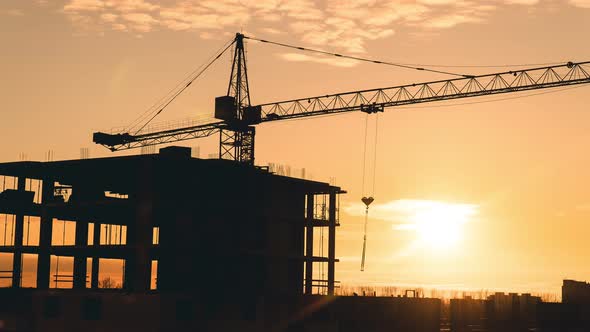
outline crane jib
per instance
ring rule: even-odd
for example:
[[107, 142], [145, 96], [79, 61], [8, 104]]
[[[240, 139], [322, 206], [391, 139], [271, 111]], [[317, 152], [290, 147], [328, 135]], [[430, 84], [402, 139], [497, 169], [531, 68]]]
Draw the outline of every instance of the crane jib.
[[[235, 45], [234, 56], [227, 95], [215, 99], [215, 117], [218, 121], [195, 125], [149, 131], [144, 125], [136, 133], [120, 132], [112, 134], [101, 132], [94, 133], [93, 141], [108, 148], [112, 151], [116, 151], [206, 137], [220, 132], [220, 158], [230, 159], [250, 165], [254, 164], [254, 125], [266, 122], [355, 111], [360, 111], [368, 114], [382, 112], [386, 108], [414, 104], [519, 92], [590, 83], [590, 61], [523, 69], [480, 75], [453, 75], [462, 77], [450, 79], [355, 91], [262, 104], [251, 106], [244, 43], [244, 39], [253, 39], [238, 33], [235, 38], [215, 59], [225, 52], [231, 45]], [[428, 69], [436, 73], [445, 73], [439, 71]], [[391, 65], [405, 66], [391, 63]]]
[[[361, 111], [369, 113], [382, 112], [384, 108], [414, 104], [516, 92], [580, 84], [590, 84], [590, 76], [583, 78], [525, 85], [512, 87], [508, 86], [495, 89], [468, 91], [460, 91], [458, 87], [454, 93], [424, 95], [413, 94], [404, 86], [383, 89], [367, 90], [356, 92], [348, 92], [344, 94], [300, 99], [254, 106], [249, 106], [244, 113], [244, 124], [249, 125], [272, 121], [355, 111]], [[217, 130], [228, 127], [230, 123], [237, 121], [233, 113], [224, 113], [223, 106], [218, 106], [216, 100], [216, 117], [224, 121], [203, 126], [185, 127], [159, 132], [150, 133], [135, 136], [128, 133], [109, 134], [98, 132], [93, 134], [93, 141], [98, 144], [103, 145], [114, 151], [201, 137], [205, 137], [214, 134]], [[378, 103], [376, 102], [370, 103], [371, 98], [377, 95], [384, 99], [393, 91], [393, 97]], [[424, 87], [426, 83], [412, 85], [412, 87], [427, 91]], [[350, 96], [350, 100], [345, 100], [344, 95]], [[373, 94], [370, 98], [362, 94]], [[448, 82], [449, 86], [447, 90], [452, 91]], [[230, 96], [229, 101], [233, 102]]]
[[[477, 76], [470, 78], [444, 80], [382, 88], [303, 98], [259, 105], [262, 109], [262, 122], [334, 113], [356, 111], [362, 111], [371, 105], [377, 108], [382, 108], [481, 96], [525, 91], [564, 86], [590, 83], [590, 75], [584, 67], [588, 62], [574, 64], [570, 63], [559, 66], [544, 67]], [[566, 70], [562, 74], [559, 70]]]

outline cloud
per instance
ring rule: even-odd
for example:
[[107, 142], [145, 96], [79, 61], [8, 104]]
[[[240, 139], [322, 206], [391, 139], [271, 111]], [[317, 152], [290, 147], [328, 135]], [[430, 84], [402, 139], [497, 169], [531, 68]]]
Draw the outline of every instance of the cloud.
[[281, 34], [284, 32], [278, 29], [266, 27], [267, 28], [261, 28], [260, 31], [266, 34], [277, 35], [277, 34]]
[[505, 0], [504, 2], [508, 4], [527, 5], [535, 5], [539, 3], [539, 0]]
[[324, 18], [324, 12], [317, 7], [316, 3], [310, 0], [301, 0], [297, 1], [285, 1], [277, 8], [279, 12], [283, 12], [286, 16], [297, 19], [302, 20], [319, 20]]
[[121, 15], [123, 20], [125, 20], [130, 25], [133, 30], [140, 32], [148, 32], [152, 30], [153, 25], [157, 24], [159, 22], [150, 15], [145, 13], [127, 13], [122, 15]]
[[8, 9], [4, 10], [0, 10], [0, 15], [5, 15], [18, 17], [19, 16], [24, 16], [24, 12], [22, 10], [18, 9]]
[[123, 24], [119, 23], [112, 24], [112, 29], [116, 31], [125, 31], [127, 30], [127, 26]]
[[156, 22], [157, 22], [151, 15], [142, 13], [129, 13], [131, 14], [126, 14], [122, 15], [122, 18], [127, 21], [131, 22], [135, 24], [152, 24]]
[[[401, 230], [412, 229], [421, 218], [428, 215], [444, 214], [448, 217], [454, 218], [463, 222], [467, 222], [479, 213], [479, 206], [474, 204], [445, 202], [441, 201], [427, 200], [401, 199], [379, 204], [374, 204], [370, 206], [370, 214], [371, 218], [388, 221], [396, 225], [394, 229]], [[352, 216], [364, 217], [365, 213], [365, 205], [359, 202], [348, 205], [344, 209], [345, 213]]]
[[590, 9], [590, 0], [569, 0], [569, 3], [574, 6], [584, 8], [586, 8]]
[[[301, 0], [297, 1], [281, 0], [175, 0], [160, 1], [152, 0], [67, 0], [62, 11], [78, 28], [103, 32], [108, 29], [138, 33], [144, 33], [154, 30], [191, 31], [206, 38], [230, 31], [241, 31], [262, 26], [258, 31], [271, 35], [288, 33], [304, 45], [347, 53], [365, 54], [370, 41], [382, 40], [391, 37], [399, 27], [411, 27], [414, 33], [452, 28], [462, 24], [479, 24], [485, 22], [493, 11], [503, 5], [513, 4], [533, 6], [540, 0], [321, 0]], [[578, 6], [590, 6], [590, 0], [568, 0]], [[308, 56], [305, 61], [319, 62], [323, 60]], [[290, 56], [285, 56], [288, 61], [301, 61], [301, 56], [295, 60]], [[351, 64], [338, 62], [344, 67]]]
[[64, 6], [63, 10], [67, 13], [74, 13], [92, 11], [100, 11], [104, 10], [105, 6], [105, 2], [102, 0], [72, 0]]
[[590, 211], [590, 203], [584, 203], [577, 205], [575, 208], [575, 210], [580, 211], [585, 211], [583, 212]]
[[191, 28], [191, 24], [176, 20], [171, 19], [167, 20], [162, 20], [161, 24], [171, 30], [176, 31], [180, 31], [187, 30]]
[[101, 14], [100, 17], [104, 22], [108, 22], [109, 23], [114, 22], [117, 18], [119, 16], [111, 13], [104, 13], [106, 14]]
[[136, 12], [148, 11], [148, 12], [157, 10], [161, 6], [142, 0], [111, 0], [107, 2], [107, 6], [111, 7], [120, 12], [127, 12], [131, 13]]
[[64, 12], [87, 12], [111, 10], [119, 12], [132, 12], [153, 11], [159, 8], [160, 6], [144, 0], [71, 0], [63, 8]]
[[152, 16], [154, 12], [161, 7], [157, 4], [144, 0], [70, 0], [64, 6], [62, 11], [80, 31], [93, 31], [103, 35], [105, 30], [110, 29], [117, 31], [132, 31], [145, 33], [153, 30], [155, 26], [159, 26], [161, 22]]
[[281, 21], [282, 17], [280, 14], [266, 13], [262, 13], [258, 12], [257, 14], [259, 15], [261, 20], [263, 21], [270, 22], [277, 22]]
[[328, 57], [312, 56], [300, 53], [284, 53], [277, 55], [284, 60], [292, 62], [311, 62], [316, 63], [325, 64], [338, 67], [353, 67], [357, 65], [358, 61], [350, 59], [336, 59], [332, 57]]
[[467, 15], [455, 14], [450, 15], [437, 17], [424, 22], [425, 27], [438, 29], [445, 28], [450, 28], [455, 26], [459, 24], [470, 23], [478, 23], [483, 21], [484, 19], [480, 17]]

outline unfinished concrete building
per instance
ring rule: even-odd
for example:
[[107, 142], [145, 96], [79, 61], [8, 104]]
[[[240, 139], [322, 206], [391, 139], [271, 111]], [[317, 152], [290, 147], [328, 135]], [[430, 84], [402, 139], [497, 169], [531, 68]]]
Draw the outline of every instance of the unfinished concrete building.
[[[335, 233], [337, 225], [337, 201], [342, 189], [323, 183], [273, 175], [262, 169], [237, 165], [227, 161], [190, 158], [190, 149], [172, 147], [162, 150], [160, 154], [51, 162], [21, 162], [0, 164], [0, 175], [10, 177], [0, 196], [0, 211], [4, 216], [5, 238], [0, 250], [13, 255], [12, 269], [3, 269], [3, 278], [11, 280], [11, 287], [21, 288], [23, 280], [23, 255], [33, 255], [37, 262], [34, 289], [47, 289], [51, 287], [82, 289], [99, 287], [99, 263], [101, 259], [119, 259], [124, 263], [122, 288], [128, 291], [147, 291], [154, 288], [161, 291], [272, 294], [292, 294], [310, 293], [321, 286], [330, 294], [334, 293]], [[327, 228], [325, 257], [314, 256], [314, 228]], [[73, 236], [65, 236], [67, 225], [63, 228], [64, 242], [55, 245], [61, 234], [55, 234], [54, 227], [60, 221], [74, 222]], [[56, 265], [57, 259], [73, 258], [73, 271], [61, 272]], [[327, 279], [314, 279], [313, 267], [325, 264]], [[39, 228], [31, 229], [30, 219], [39, 220]], [[39, 239], [38, 243], [28, 243], [31, 237]]]
[[276, 175], [263, 168], [245, 166], [231, 161], [190, 158], [190, 148], [168, 147], [157, 154], [49, 162], [17, 162], [0, 164], [0, 299], [0, 321], [4, 328], [17, 331], [237, 331], [358, 331], [390, 331], [394, 327], [415, 331], [437, 331], [439, 322], [440, 301], [431, 299], [356, 297], [332, 297], [338, 284], [335, 278], [336, 249], [335, 245], [340, 188], [324, 183]]

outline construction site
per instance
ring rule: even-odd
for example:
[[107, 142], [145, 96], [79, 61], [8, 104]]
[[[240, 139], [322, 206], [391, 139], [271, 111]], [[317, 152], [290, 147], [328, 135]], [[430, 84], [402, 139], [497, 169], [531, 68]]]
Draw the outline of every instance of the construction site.
[[[3, 231], [0, 253], [11, 263], [0, 271], [0, 331], [426, 331], [439, 332], [444, 325], [453, 331], [476, 331], [475, 327], [501, 331], [558, 331], [565, 318], [579, 332], [588, 328], [588, 321], [580, 318], [588, 307], [587, 285], [567, 286], [563, 294], [583, 294], [575, 304], [547, 304], [532, 295], [498, 294], [485, 300], [459, 299], [450, 302], [451, 312], [445, 319], [440, 299], [411, 296], [338, 296], [336, 233], [340, 224], [340, 198], [347, 190], [334, 184], [280, 175], [255, 163], [255, 126], [268, 122], [348, 112], [362, 112], [374, 117], [391, 107], [590, 83], [589, 61], [479, 75], [456, 75], [453, 79], [311, 97], [255, 105], [251, 104], [244, 42], [249, 39], [264, 43], [340, 57], [346, 56], [258, 39], [238, 33], [213, 59], [144, 119], [136, 131], [95, 132], [92, 140], [114, 152], [166, 144], [157, 153], [57, 161], [20, 161], [0, 164], [0, 227]], [[225, 52], [231, 52], [233, 61], [227, 93], [215, 99], [215, 122], [151, 131], [148, 124]], [[219, 134], [219, 159], [193, 158], [190, 148], [174, 145], [178, 142]], [[121, 287], [101, 285], [103, 263], [115, 261], [121, 266]], [[362, 197], [367, 217], [374, 195]], [[364, 269], [366, 242], [366, 220], [360, 271]], [[355, 60], [398, 66], [390, 63], [350, 56]], [[66, 228], [73, 231], [72, 241], [66, 241]], [[410, 67], [423, 72], [429, 68]], [[322, 249], [317, 247], [320, 232]]]
[[[259, 331], [264, 329], [261, 324], [274, 331], [280, 324], [301, 326], [299, 316], [305, 317], [310, 307], [318, 306], [339, 317], [351, 316], [350, 310], [372, 313], [383, 306], [404, 312], [390, 324], [420, 323], [419, 330], [432, 330], [438, 323], [438, 300], [389, 298], [343, 299], [332, 304], [335, 287], [335, 233], [338, 225], [338, 196], [345, 193], [341, 188], [324, 183], [274, 175], [263, 169], [242, 166], [231, 161], [192, 159], [189, 148], [169, 147], [161, 150], [160, 154], [51, 162], [21, 162], [0, 164], [0, 173], [16, 184], [16, 188], [6, 189], [1, 193], [1, 212], [14, 222], [14, 231], [1, 250], [12, 255], [13, 269], [3, 271], [2, 277], [11, 279], [11, 290], [2, 290], [5, 299], [14, 296], [9, 306], [1, 309], [15, 312], [14, 322], [6, 319], [5, 323], [27, 332], [43, 325], [43, 330], [113, 330], [130, 331], [194, 329]], [[98, 288], [101, 260], [123, 260], [124, 268], [122, 289], [117, 290]], [[53, 228], [61, 219], [75, 223], [75, 241], [71, 244], [51, 243], [55, 235]], [[33, 289], [21, 287], [24, 254], [37, 261]], [[319, 228], [327, 228], [327, 257], [314, 256], [313, 238]], [[28, 243], [29, 219], [40, 220], [39, 243]], [[55, 266], [67, 258], [73, 258], [73, 268]], [[321, 265], [327, 270], [327, 280], [316, 279]], [[428, 320], [408, 319], [408, 314], [432, 318]], [[318, 318], [318, 327], [331, 323], [325, 318]], [[228, 189], [234, 186], [246, 189], [237, 194]], [[313, 312], [313, 316], [322, 317], [327, 313]], [[386, 317], [371, 318], [377, 324]], [[122, 232], [111, 231], [111, 227], [120, 228]], [[191, 190], [202, 187], [207, 191]], [[206, 179], [197, 175], [207, 173]]]

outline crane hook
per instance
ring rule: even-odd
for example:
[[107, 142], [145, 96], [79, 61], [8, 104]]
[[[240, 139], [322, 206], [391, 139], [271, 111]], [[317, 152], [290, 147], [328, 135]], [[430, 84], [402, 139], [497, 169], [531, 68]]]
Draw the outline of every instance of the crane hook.
[[370, 196], [371, 197], [362, 197], [361, 200], [366, 206], [367, 210], [369, 206], [374, 200], [374, 198]]

